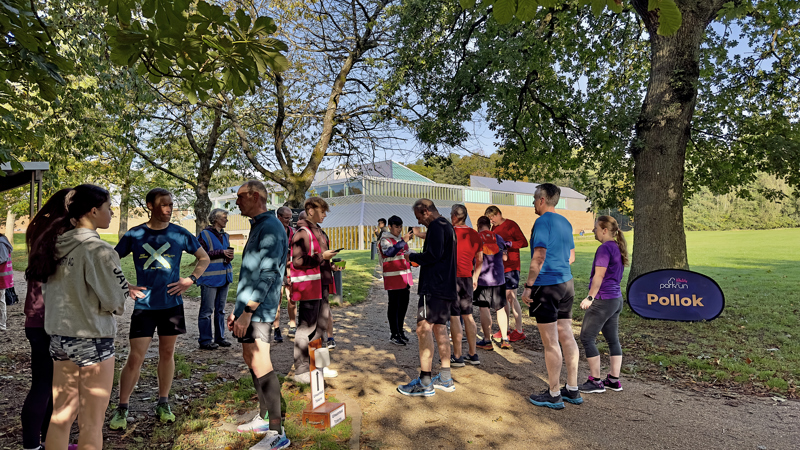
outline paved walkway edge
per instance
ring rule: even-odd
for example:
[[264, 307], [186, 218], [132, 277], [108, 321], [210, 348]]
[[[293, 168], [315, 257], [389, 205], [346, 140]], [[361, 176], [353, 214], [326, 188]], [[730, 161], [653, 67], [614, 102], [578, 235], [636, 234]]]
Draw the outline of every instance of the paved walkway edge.
[[351, 436], [349, 442], [349, 448], [352, 450], [358, 450], [360, 447], [360, 439], [362, 420], [362, 411], [358, 402], [338, 389], [335, 395], [340, 401], [345, 403], [348, 416], [352, 417], [351, 432]]

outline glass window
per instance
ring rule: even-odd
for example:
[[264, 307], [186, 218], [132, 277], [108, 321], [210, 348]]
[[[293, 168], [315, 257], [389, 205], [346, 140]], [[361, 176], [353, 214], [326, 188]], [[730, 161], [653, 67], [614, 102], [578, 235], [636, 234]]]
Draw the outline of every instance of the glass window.
[[335, 184], [337, 185], [332, 185], [328, 186], [329, 192], [330, 197], [340, 197], [345, 195], [344, 188], [344, 184]]

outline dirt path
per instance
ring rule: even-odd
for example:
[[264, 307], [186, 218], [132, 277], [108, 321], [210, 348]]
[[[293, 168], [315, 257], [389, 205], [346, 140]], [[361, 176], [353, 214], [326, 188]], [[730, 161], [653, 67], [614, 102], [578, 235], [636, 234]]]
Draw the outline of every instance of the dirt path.
[[[511, 351], [479, 351], [482, 365], [452, 369], [457, 388], [453, 394], [439, 391], [432, 398], [409, 398], [396, 393], [396, 386], [418, 375], [418, 352], [411, 325], [415, 324], [416, 302], [413, 290], [405, 327], [412, 340], [409, 346], [399, 347], [389, 343], [386, 316], [387, 297], [380, 281], [376, 281], [366, 302], [358, 306], [335, 309], [337, 349], [332, 353], [333, 367], [341, 372], [338, 378], [328, 380], [330, 392], [339, 392], [357, 401], [362, 413], [361, 448], [527, 448], [718, 449], [795, 449], [800, 441], [800, 404], [706, 389], [696, 391], [680, 390], [660, 384], [624, 378], [625, 391], [585, 395], [585, 404], [556, 411], [536, 407], [527, 402], [528, 394], [546, 388], [543, 355], [535, 350], [538, 337], [529, 318], [525, 323], [528, 340]], [[9, 308], [9, 331], [0, 336], [0, 434], [0, 449], [18, 449], [20, 444], [19, 410], [29, 385], [28, 348], [23, 329], [22, 303]], [[223, 379], [247, 375], [238, 343], [226, 350], [206, 351], [198, 350], [196, 320], [199, 300], [187, 298], [185, 306], [189, 334], [179, 339], [178, 351], [189, 362], [203, 365]], [[202, 377], [207, 373], [195, 373], [175, 381], [173, 403], [178, 413], [194, 398], [202, 395]], [[143, 376], [133, 397], [131, 408], [138, 421], [150, 415], [156, 393], [155, 376]], [[292, 364], [292, 341], [275, 345], [271, 355], [277, 370], [289, 374]], [[118, 358], [124, 360], [131, 306], [119, 323]], [[152, 371], [158, 357], [153, 344], [144, 367]], [[143, 420], [136, 433], [148, 433], [149, 420]], [[17, 276], [17, 292], [24, 294], [24, 280]], [[116, 441], [107, 441], [109, 448], [118, 448]], [[586, 366], [581, 366], [581, 377], [586, 375]], [[116, 386], [111, 401], [116, 401]]]
[[[362, 448], [373, 443], [381, 448], [565, 448], [680, 449], [693, 448], [716, 449], [746, 448], [759, 449], [796, 449], [800, 440], [800, 404], [707, 390], [697, 392], [681, 390], [655, 383], [624, 379], [624, 391], [585, 395], [584, 405], [567, 405], [566, 409], [558, 411], [533, 406], [527, 400], [529, 393], [547, 388], [543, 354], [517, 345], [513, 351], [479, 351], [482, 365], [452, 369], [457, 388], [452, 394], [439, 391], [431, 398], [408, 398], [396, 392], [397, 385], [416, 377], [419, 371], [417, 341], [409, 326], [415, 323], [416, 305], [414, 291], [406, 320], [407, 333], [413, 338], [409, 346], [399, 347], [390, 343], [386, 318], [387, 296], [379, 281], [365, 304], [337, 311], [337, 350], [332, 359], [341, 376], [329, 382], [359, 401], [363, 413]], [[530, 321], [524, 326], [529, 340], [537, 339]], [[580, 374], [584, 377], [588, 369], [582, 364]]]

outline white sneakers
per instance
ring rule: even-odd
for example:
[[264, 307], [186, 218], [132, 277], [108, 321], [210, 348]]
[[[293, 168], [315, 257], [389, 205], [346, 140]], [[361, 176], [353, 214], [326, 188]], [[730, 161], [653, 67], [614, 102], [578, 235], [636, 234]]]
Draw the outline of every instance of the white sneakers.
[[237, 432], [241, 433], [252, 432], [258, 434], [265, 433], [269, 431], [269, 422], [261, 417], [259, 413], [257, 413], [254, 418], [250, 421], [246, 423], [242, 424], [237, 427]]
[[257, 444], [251, 447], [250, 450], [277, 450], [286, 448], [291, 444], [290, 440], [285, 436], [285, 431], [282, 426], [280, 435], [277, 431], [267, 431], [265, 437]]
[[[302, 374], [296, 374], [293, 376], [293, 380], [299, 383], [310, 384], [310, 372], [306, 372]], [[335, 378], [339, 376], [338, 371], [328, 368], [330, 367], [326, 367], [322, 369], [322, 373], [324, 378]]]

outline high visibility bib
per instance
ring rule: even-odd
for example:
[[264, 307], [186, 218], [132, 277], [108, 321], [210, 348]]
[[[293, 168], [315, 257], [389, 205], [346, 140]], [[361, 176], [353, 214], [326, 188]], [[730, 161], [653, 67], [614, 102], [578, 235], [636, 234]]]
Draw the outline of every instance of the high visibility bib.
[[[396, 290], [405, 288], [413, 285], [413, 277], [408, 263], [405, 258], [405, 255], [408, 250], [408, 244], [405, 242], [404, 249], [390, 257], [385, 255], [379, 244], [378, 246], [383, 261], [382, 265], [384, 281], [384, 286], [386, 290]], [[385, 238], [395, 246], [398, 241], [392, 238]]]

